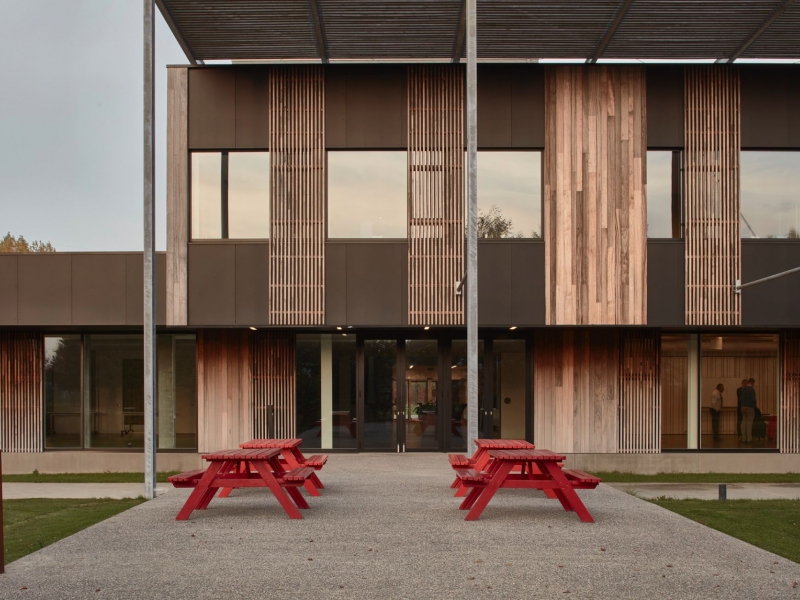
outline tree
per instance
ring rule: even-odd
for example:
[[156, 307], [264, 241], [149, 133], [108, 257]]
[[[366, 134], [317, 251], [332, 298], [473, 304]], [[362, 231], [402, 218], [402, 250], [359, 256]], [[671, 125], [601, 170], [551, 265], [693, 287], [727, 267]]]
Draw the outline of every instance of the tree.
[[800, 239], [800, 235], [795, 227], [790, 227], [787, 236], [788, 239]]
[[496, 205], [492, 205], [487, 212], [480, 211], [478, 215], [478, 238], [490, 238], [494, 239], [499, 238], [522, 237], [522, 232], [515, 235], [513, 232], [513, 220], [504, 217], [502, 212]]
[[16, 252], [20, 253], [39, 252], [57, 252], [50, 242], [34, 241], [30, 243], [22, 236], [14, 237], [9, 231], [0, 241], [0, 252]]

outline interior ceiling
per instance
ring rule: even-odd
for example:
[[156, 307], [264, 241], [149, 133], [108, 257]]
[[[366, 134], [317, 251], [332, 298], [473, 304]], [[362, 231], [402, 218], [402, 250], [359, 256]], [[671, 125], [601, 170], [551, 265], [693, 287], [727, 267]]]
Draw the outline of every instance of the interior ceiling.
[[[735, 58], [800, 59], [800, 0], [477, 0], [477, 51], [479, 60], [514, 60], [558, 58], [663, 59], [731, 59]], [[155, 0], [190, 60], [412, 60], [456, 60], [464, 56], [464, 0]]]

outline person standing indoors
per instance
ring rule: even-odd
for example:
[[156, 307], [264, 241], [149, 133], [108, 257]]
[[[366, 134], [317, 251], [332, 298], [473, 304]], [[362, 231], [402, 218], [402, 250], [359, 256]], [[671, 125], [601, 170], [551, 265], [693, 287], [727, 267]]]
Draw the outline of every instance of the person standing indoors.
[[755, 380], [751, 377], [742, 391], [742, 412], [743, 416], [742, 429], [742, 436], [745, 443], [752, 443], [752, 429], [755, 412], [756, 398], [754, 387]]
[[741, 429], [743, 417], [741, 407], [742, 407], [741, 400], [742, 391], [747, 385], [748, 379], [743, 379], [740, 387], [736, 389], [737, 399], [737, 435], [739, 440], [742, 441], [742, 433]]
[[720, 441], [721, 439], [719, 431], [720, 425], [721, 407], [722, 409], [723, 399], [722, 393], [724, 390], [724, 384], [718, 383], [715, 390], [712, 392], [710, 412], [712, 421], [713, 441]]

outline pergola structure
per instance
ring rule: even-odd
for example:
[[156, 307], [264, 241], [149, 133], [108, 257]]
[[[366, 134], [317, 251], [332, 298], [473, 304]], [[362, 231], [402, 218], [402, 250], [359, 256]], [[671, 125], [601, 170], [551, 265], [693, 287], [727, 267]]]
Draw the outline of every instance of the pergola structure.
[[144, 0], [144, 90], [145, 336], [145, 495], [152, 499], [155, 489], [155, 313], [154, 230], [153, 12], [155, 2], [192, 65], [214, 60], [314, 63], [351, 62], [459, 62], [467, 58], [467, 171], [468, 227], [466, 275], [468, 363], [468, 448], [477, 436], [478, 411], [477, 262], [477, 62], [525, 62], [543, 59], [581, 59], [590, 64], [602, 59], [663, 59], [681, 61], [703, 59], [726, 63], [742, 58], [800, 59], [800, 1], [790, 0]]

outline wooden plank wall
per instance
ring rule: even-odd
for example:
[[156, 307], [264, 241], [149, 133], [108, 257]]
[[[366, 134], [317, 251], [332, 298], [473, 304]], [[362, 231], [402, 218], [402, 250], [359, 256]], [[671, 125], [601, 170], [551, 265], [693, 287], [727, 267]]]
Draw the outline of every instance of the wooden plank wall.
[[242, 443], [251, 439], [252, 428], [251, 423], [252, 411], [251, 390], [252, 384], [249, 330], [233, 329], [208, 329], [198, 331], [197, 340], [198, 452], [207, 452], [238, 447]]
[[792, 331], [782, 334], [782, 361], [783, 359], [781, 409], [778, 421], [779, 426], [778, 439], [779, 450], [783, 453], [800, 453], [800, 332]]
[[645, 68], [637, 66], [558, 66], [547, 68], [545, 82], [544, 227], [546, 271], [546, 322], [550, 324], [647, 324], [646, 189], [646, 99]]
[[188, 321], [187, 284], [187, 260], [189, 229], [188, 215], [189, 211], [188, 186], [189, 177], [188, 128], [188, 68], [168, 68], [167, 113], [167, 276], [166, 303], [166, 325], [171, 326], [187, 325]]
[[455, 325], [464, 323], [464, 297], [455, 294], [455, 284], [462, 279], [465, 271], [465, 202], [464, 69], [460, 66], [413, 66], [408, 69], [408, 184], [409, 195], [408, 216], [408, 238], [409, 324], [432, 325]]
[[685, 68], [685, 125], [684, 174], [686, 277], [686, 325], [741, 325], [741, 296], [733, 293], [735, 280], [741, 279], [741, 257], [739, 170], [741, 120], [740, 115], [740, 82], [738, 68], [729, 66], [694, 66]]
[[295, 385], [296, 355], [295, 335], [289, 332], [269, 331], [259, 331], [251, 336], [251, 344], [253, 412], [253, 438], [270, 437], [291, 438], [296, 436], [296, 389]]
[[661, 420], [659, 363], [660, 337], [658, 331], [652, 330], [622, 331], [621, 336], [620, 365], [619, 369], [620, 385], [619, 430], [618, 452], [623, 453], [659, 453], [661, 449]]
[[618, 402], [619, 384], [619, 341], [617, 332], [605, 329], [554, 329], [538, 332], [534, 337], [534, 441], [538, 446], [559, 452], [580, 453], [617, 453]]
[[38, 333], [25, 333], [7, 332], [0, 334], [0, 449], [4, 452], [43, 452], [42, 350], [41, 337]]
[[319, 66], [272, 67], [269, 82], [270, 104], [270, 253], [269, 286], [270, 300], [269, 323], [276, 325], [311, 325], [324, 323], [325, 187], [325, 163], [324, 72]]

